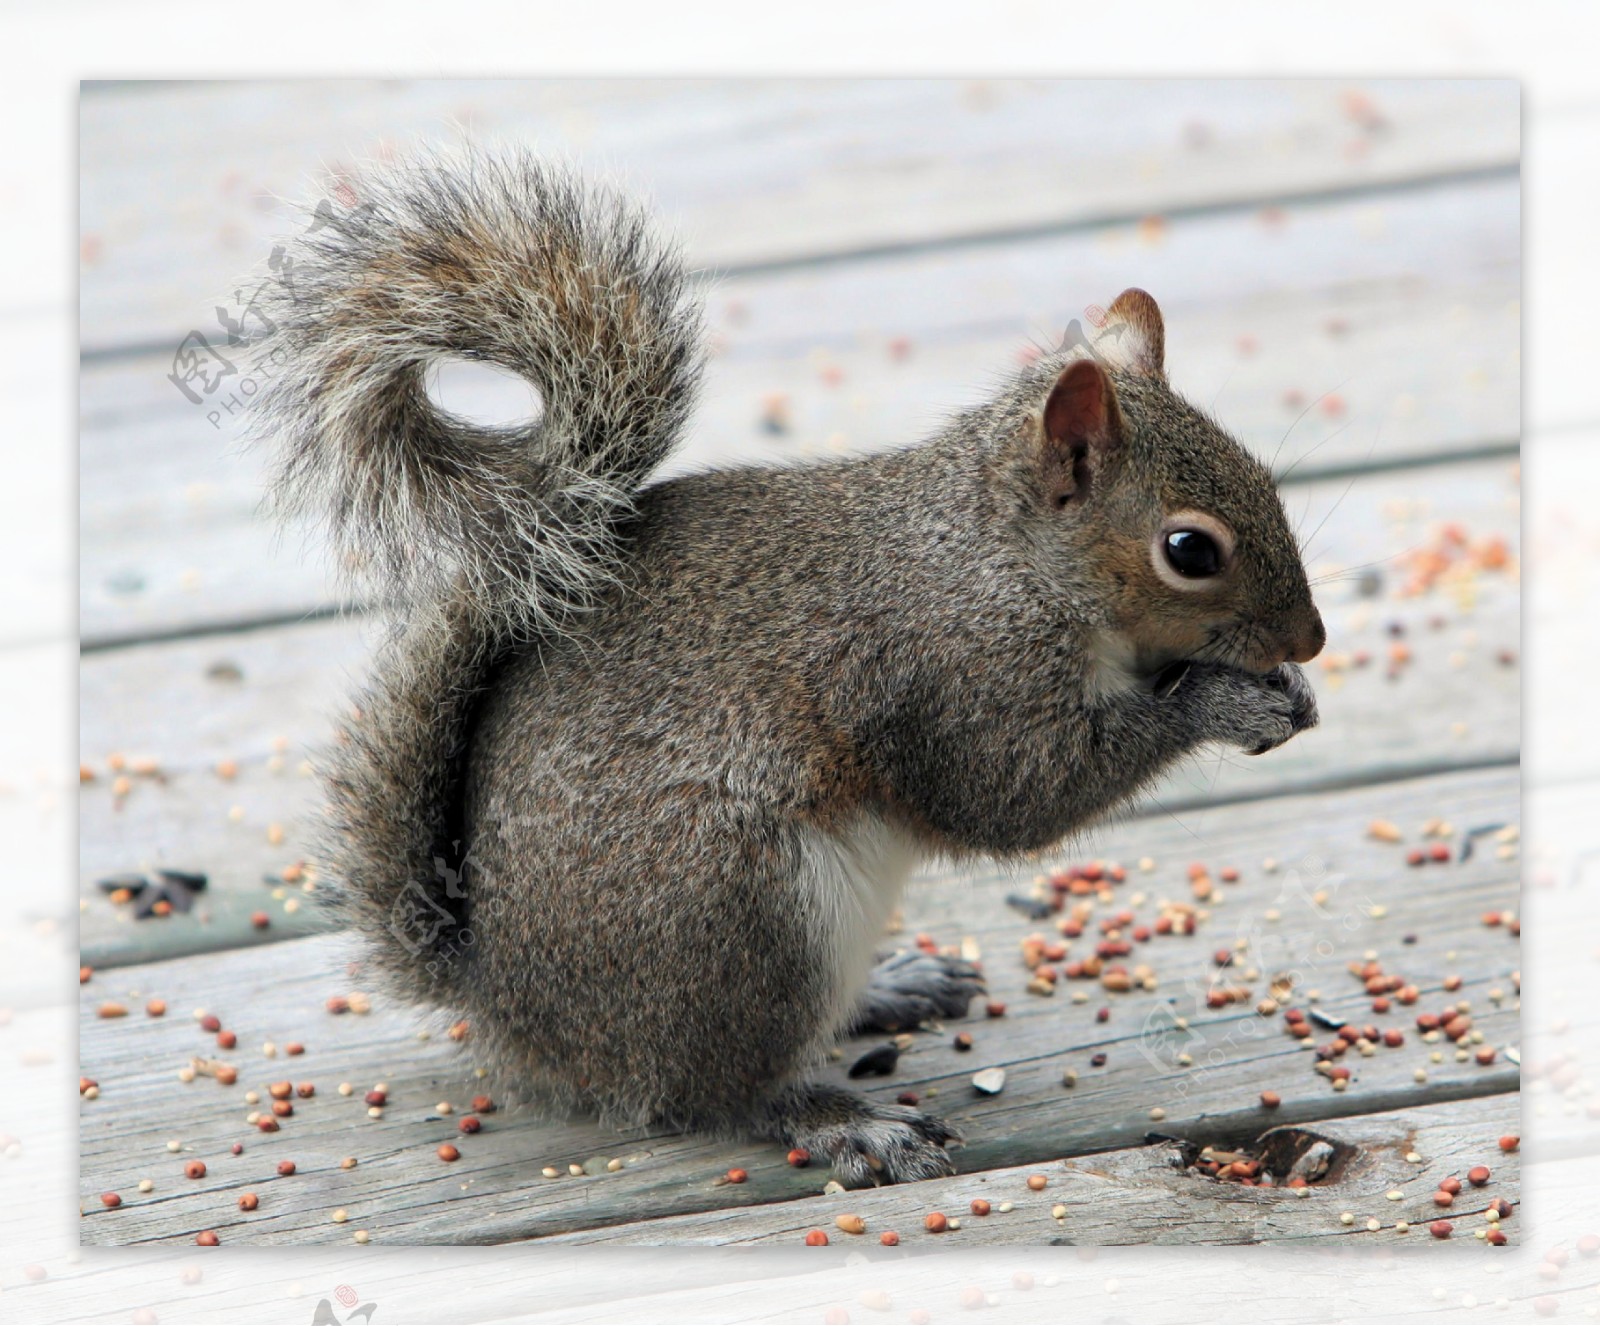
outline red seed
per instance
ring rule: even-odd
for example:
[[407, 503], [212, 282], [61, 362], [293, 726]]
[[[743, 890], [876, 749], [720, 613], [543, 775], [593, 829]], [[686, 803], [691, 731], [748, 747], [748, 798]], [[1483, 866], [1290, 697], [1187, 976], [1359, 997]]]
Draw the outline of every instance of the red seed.
[[981, 1217], [990, 1214], [991, 1209], [991, 1205], [986, 1199], [976, 1198], [971, 1201], [970, 1206], [971, 1213], [975, 1216]]
[[1449, 1238], [1454, 1230], [1451, 1222], [1446, 1220], [1437, 1220], [1429, 1224], [1429, 1231], [1435, 1238], [1444, 1239]]
[[269, 1115], [260, 1118], [257, 1123], [258, 1130], [264, 1133], [272, 1133], [280, 1131], [280, 1127], [276, 1118]]
[[238, 1199], [238, 1207], [244, 1211], [254, 1211], [259, 1205], [259, 1199], [256, 1193], [250, 1192], [244, 1192]]
[[236, 1142], [230, 1146], [230, 1153], [236, 1156], [242, 1154], [244, 1150], [243, 1144]]
[[223, 1030], [216, 1035], [216, 1042], [221, 1049], [234, 1049], [237, 1044], [237, 1034], [230, 1030]]
[[1451, 858], [1451, 850], [1449, 846], [1443, 843], [1435, 843], [1429, 850], [1429, 855], [1434, 862], [1448, 862]]
[[220, 1243], [218, 1237], [215, 1231], [206, 1230], [199, 1233], [196, 1237], [196, 1244], [200, 1246], [216, 1246]]
[[914, 1106], [918, 1104], [919, 1098], [918, 1093], [908, 1090], [899, 1093], [896, 1098], [898, 1104], [909, 1106]]
[[1459, 1178], [1449, 1177], [1440, 1182], [1439, 1190], [1453, 1196], [1459, 1194], [1463, 1188]]
[[1374, 999], [1371, 1006], [1373, 1012], [1381, 1014], [1389, 1012], [1391, 1007], [1390, 999], [1379, 997]]
[[1003, 1017], [1006, 1012], [1006, 1006], [1003, 1002], [997, 1001], [989, 1001], [986, 1006], [986, 1012], [988, 1017], [993, 1018]]
[[455, 1161], [460, 1158], [460, 1151], [453, 1145], [447, 1143], [440, 1145], [437, 1149], [437, 1154], [440, 1160], [447, 1163]]
[[289, 1042], [284, 1047], [285, 1053], [290, 1056], [298, 1056], [304, 1053], [304, 1045], [299, 1042]]
[[1271, 1090], [1260, 1093], [1260, 1102], [1263, 1107], [1267, 1109], [1277, 1109], [1281, 1104], [1281, 1096], [1277, 1093]]
[[1417, 867], [1423, 865], [1427, 858], [1425, 853], [1422, 849], [1416, 848], [1408, 850], [1405, 859], [1409, 866]]
[[292, 1176], [296, 1171], [296, 1164], [291, 1160], [283, 1160], [278, 1163], [277, 1168], [277, 1173], [281, 1176], [285, 1177]]
[[461, 1132], [467, 1134], [474, 1134], [479, 1132], [482, 1126], [481, 1121], [477, 1116], [469, 1115], [462, 1117], [458, 1123], [458, 1127]]
[[1499, 1227], [1493, 1227], [1487, 1233], [1486, 1238], [1489, 1243], [1496, 1246], [1504, 1246], [1508, 1241], [1508, 1237]]
[[1520, 1145], [1520, 1137], [1516, 1135], [1505, 1135], [1500, 1138], [1498, 1144], [1501, 1151], [1508, 1153], [1517, 1151]]
[[1469, 1169], [1467, 1176], [1468, 1180], [1473, 1186], [1480, 1187], [1485, 1185], [1491, 1176], [1491, 1170], [1486, 1166], [1480, 1165]]
[[827, 1234], [822, 1229], [811, 1229], [804, 1237], [805, 1246], [827, 1246], [829, 1242]]
[[293, 1105], [288, 1101], [276, 1100], [271, 1103], [271, 1111], [274, 1116], [281, 1118], [293, 1116]]
[[314, 1096], [315, 1092], [314, 1084], [309, 1082], [305, 1082], [297, 1085], [295, 1089], [298, 1096], [302, 1098], [310, 1098]]
[[147, 1017], [158, 1018], [164, 1016], [167, 1010], [166, 1002], [156, 997], [148, 1001], [146, 1005]]
[[1433, 1195], [1433, 1201], [1436, 1206], [1443, 1208], [1448, 1208], [1453, 1204], [1454, 1196], [1449, 1192], [1444, 1190], [1440, 1190]]
[[898, 1234], [893, 1231], [885, 1231], [879, 1234], [879, 1241], [882, 1246], [897, 1246], [900, 1240]]
[[259, 929], [267, 929], [270, 925], [270, 916], [264, 911], [257, 910], [251, 914], [250, 921], [253, 927]]
[[370, 1107], [381, 1107], [385, 1105], [387, 1100], [387, 1096], [385, 1091], [377, 1090], [367, 1092], [364, 1098], [366, 1104]]
[[1579, 1237], [1576, 1245], [1579, 1252], [1585, 1256], [1591, 1256], [1600, 1251], [1600, 1235], [1590, 1233]]
[[79, 979], [81, 984], [86, 984], [92, 978], [93, 970], [91, 966], [85, 965], [80, 967]]
[[1501, 1220], [1511, 1218], [1514, 1208], [1508, 1200], [1501, 1198], [1495, 1198], [1489, 1202], [1488, 1209], [1494, 1211]]
[[964, 1052], [969, 1051], [972, 1047], [974, 1042], [972, 1037], [969, 1033], [961, 1032], [954, 1037], [953, 1045], [956, 1050], [960, 1052]]
[[1110, 1017], [1110, 1009], [1106, 1007], [1099, 1008], [1094, 1016], [1097, 1023], [1104, 1023], [1108, 1021]]
[[1033, 1191], [1042, 1191], [1048, 1184], [1048, 1180], [1046, 1176], [1042, 1174], [1035, 1174], [1029, 1176], [1026, 1181], [1027, 1187]]
[[109, 1209], [114, 1209], [120, 1206], [122, 1201], [120, 1195], [114, 1192], [106, 1192], [101, 1194], [100, 1200], [105, 1207]]
[[200, 1023], [203, 1030], [210, 1033], [215, 1033], [222, 1030], [222, 1026], [219, 1018], [214, 1015], [207, 1014], [201, 1018]]
[[810, 1152], [803, 1148], [794, 1148], [789, 1151], [787, 1160], [790, 1165], [797, 1168], [807, 1167], [810, 1162]]
[[237, 1082], [238, 1072], [235, 1066], [224, 1064], [218, 1066], [214, 1071], [214, 1078], [220, 1085], [231, 1086]]
[[491, 1098], [485, 1095], [474, 1096], [471, 1105], [472, 1111], [479, 1114], [493, 1113], [496, 1107]]
[[1486, 1066], [1493, 1064], [1496, 1058], [1496, 1050], [1490, 1046], [1482, 1046], [1475, 1053], [1476, 1062], [1481, 1065]]
[[207, 1168], [204, 1162], [199, 1160], [187, 1161], [184, 1167], [184, 1174], [191, 1179], [199, 1179], [205, 1177], [207, 1173]]
[[747, 1181], [748, 1177], [747, 1171], [741, 1168], [732, 1168], [727, 1171], [725, 1176], [728, 1183], [733, 1184], [741, 1184]]
[[326, 1012], [336, 1015], [347, 1013], [350, 1008], [349, 1000], [342, 996], [332, 996], [326, 1002]]
[[925, 1217], [924, 1222], [925, 1229], [931, 1233], [937, 1234], [945, 1232], [948, 1228], [948, 1219], [944, 1214], [937, 1212], [932, 1212]]
[[1391, 1048], [1395, 1048], [1404, 1044], [1404, 1034], [1398, 1029], [1391, 1028], [1384, 1032], [1382, 1038], [1384, 1045]]

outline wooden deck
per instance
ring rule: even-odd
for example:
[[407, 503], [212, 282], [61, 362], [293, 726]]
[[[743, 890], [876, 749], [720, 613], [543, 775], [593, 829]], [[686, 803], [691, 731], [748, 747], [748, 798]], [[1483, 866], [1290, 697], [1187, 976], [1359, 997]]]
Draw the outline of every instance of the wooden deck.
[[[1491, 1199], [1520, 1202], [1518, 1159], [1496, 1140], [1519, 1131], [1519, 502], [1517, 98], [1506, 84], [1241, 84], [1187, 112], [1180, 87], [1157, 102], [1124, 84], [654, 85], [325, 85], [314, 108], [278, 85], [97, 90], [84, 98], [82, 463], [81, 922], [81, 1072], [98, 1086], [80, 1105], [83, 1243], [187, 1243], [209, 1228], [226, 1244], [566, 1242], [797, 1244], [814, 1227], [851, 1246], [892, 1228], [904, 1245], [1385, 1240], [1428, 1244], [1438, 1182], [1483, 1163], [1493, 1174], [1444, 1213], [1472, 1243]], [[655, 192], [717, 281], [710, 302], [720, 348], [685, 468], [734, 457], [786, 459], [906, 441], [983, 389], [994, 369], [1131, 283], [1163, 302], [1174, 381], [1277, 465], [1305, 534], [1331, 641], [1316, 674], [1324, 726], [1267, 758], [1197, 761], [1120, 822], [1019, 874], [924, 874], [908, 892], [900, 934], [979, 952], [1003, 1014], [916, 1033], [874, 1094], [913, 1092], [963, 1131], [956, 1178], [866, 1193], [824, 1194], [825, 1171], [790, 1168], [777, 1148], [603, 1129], [497, 1109], [471, 1137], [456, 1128], [474, 1095], [504, 1093], [475, 1072], [472, 1041], [374, 996], [369, 1013], [328, 1014], [327, 999], [364, 989], [349, 937], [326, 932], [297, 873], [317, 795], [301, 770], [366, 656], [371, 618], [341, 613], [319, 560], [260, 521], [258, 464], [166, 381], [175, 347], [240, 272], [263, 263], [277, 216], [261, 202], [313, 167], [397, 147], [453, 116], [481, 132], [594, 158]], [[1086, 906], [1080, 958], [1117, 911], [1151, 927], [1173, 903], [1197, 908], [1197, 930], [1136, 945], [1150, 987], [1114, 994], [1089, 979], [1030, 994], [1021, 947]], [[1202, 1147], [1291, 1157], [1323, 1139], [1337, 1160], [1306, 1196], [1209, 1178], [1187, 1165]], [[1403, 1044], [1348, 1056], [1343, 1090], [1259, 1003], [1292, 976], [1278, 1004], [1321, 1011], [1320, 1044], [1340, 1020], [1403, 1031]], [[97, 881], [157, 866], [206, 872], [210, 884], [190, 913], [139, 921]], [[1127, 879], [1034, 921], [1006, 896], [1050, 893], [1035, 877], [1095, 859], [1123, 864]], [[1417, 1003], [1379, 1014], [1350, 966], [1372, 961], [1418, 987]], [[1415, 1017], [1465, 1002], [1480, 1041], [1425, 1040]], [[247, 1122], [283, 1080], [316, 1087], [270, 1135]], [[195, 1021], [202, 1009], [238, 1035], [227, 1051]], [[1000, 1096], [975, 1093], [974, 1072], [1006, 1068]], [[184, 149], [234, 124], [226, 155]], [[1197, 903], [1189, 865], [1206, 866], [1217, 891]], [[835, 1076], [882, 1038], [841, 1045]], [[1437, 845], [1450, 859], [1411, 867], [1406, 852]], [[382, 1082], [389, 1104], [373, 1119], [362, 1097]], [[934, 1209], [960, 1220], [938, 1236], [922, 1226]], [[213, 1059], [238, 1069], [231, 1087], [205, 1074]], [[862, 1237], [835, 1227], [844, 1212], [865, 1218]], [[1378, 819], [1399, 827], [1401, 843], [1371, 836]]]

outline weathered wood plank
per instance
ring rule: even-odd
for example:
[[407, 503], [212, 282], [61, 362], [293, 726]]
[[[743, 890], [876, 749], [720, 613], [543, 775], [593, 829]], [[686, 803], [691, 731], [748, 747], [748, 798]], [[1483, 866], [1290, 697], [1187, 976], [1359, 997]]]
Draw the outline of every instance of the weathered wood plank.
[[[1501, 1153], [1497, 1139], [1520, 1128], [1519, 1096], [1510, 1094], [1328, 1121], [1309, 1121], [1293, 1130], [1332, 1144], [1341, 1156], [1326, 1179], [1306, 1188], [1307, 1198], [1286, 1187], [1252, 1187], [1208, 1178], [1184, 1167], [1193, 1154], [1168, 1142], [1031, 1166], [998, 1169], [951, 1178], [642, 1221], [538, 1240], [548, 1244], [804, 1246], [806, 1232], [819, 1228], [843, 1248], [871, 1246], [888, 1230], [908, 1249], [1007, 1246], [1021, 1243], [1179, 1245], [1278, 1243], [1299, 1247], [1318, 1242], [1431, 1240], [1426, 1226], [1444, 1217], [1456, 1228], [1452, 1237], [1473, 1238], [1495, 1198], [1520, 1206], [1520, 1155]], [[1449, 1210], [1441, 1210], [1432, 1199], [1441, 1181], [1459, 1178], [1464, 1190]], [[1466, 1171], [1487, 1163], [1492, 1177], [1481, 1190], [1466, 1185]], [[932, 1233], [924, 1218], [935, 1211], [955, 1220], [959, 1227]], [[853, 1235], [838, 1228], [837, 1216], [860, 1215], [865, 1232]], [[1524, 1224], [1508, 1216], [1501, 1223], [1514, 1243]], [[976, 1199], [990, 1203], [983, 1217], [970, 1212]], [[1048, 1186], [1030, 1189], [1028, 1179], [1043, 1175]], [[1210, 1145], [1205, 1133], [1183, 1140]], [[1261, 1132], [1274, 1127], [1264, 1115]]]
[[[307, 854], [317, 794], [299, 768], [327, 739], [332, 717], [364, 667], [372, 621], [351, 618], [91, 653], [82, 660], [80, 694], [82, 756], [99, 775], [79, 795], [83, 952], [96, 966], [219, 948], [300, 933], [314, 922], [308, 911], [286, 914], [262, 879]], [[1516, 491], [1509, 463], [1480, 462], [1296, 487], [1290, 505], [1307, 533], [1328, 518], [1311, 543], [1316, 574], [1369, 564], [1378, 584], [1336, 579], [1318, 589], [1330, 633], [1329, 662], [1366, 651], [1370, 665], [1316, 673], [1323, 725], [1262, 760], [1220, 754], [1196, 760], [1170, 777], [1144, 805], [1175, 810], [1198, 804], [1518, 758], [1519, 605], [1514, 573], [1487, 575], [1454, 591], [1403, 599], [1408, 552], [1429, 542], [1440, 520], [1456, 522], [1475, 540], [1498, 536], [1517, 546]], [[133, 924], [95, 888], [96, 879], [153, 864], [205, 870], [213, 879], [210, 898], [191, 915]], [[133, 777], [126, 797], [117, 796], [107, 762], [112, 755], [156, 760], [162, 778]], [[1412, 661], [1390, 680], [1386, 655], [1398, 643], [1411, 650]], [[249, 919], [258, 908], [271, 913], [271, 929], [255, 930]], [[238, 766], [232, 780], [216, 776], [223, 761]]]
[[[1519, 204], [1515, 180], [1462, 186], [1374, 203], [1345, 202], [1289, 211], [1282, 227], [1247, 217], [1190, 219], [1139, 241], [1134, 235], [1045, 237], [984, 249], [916, 254], [864, 266], [746, 278], [719, 286], [713, 308], [724, 350], [713, 365], [702, 412], [674, 471], [734, 460], [769, 460], [909, 443], [973, 400], [1030, 340], [1051, 341], [1088, 305], [1136, 282], [1154, 291], [1167, 310], [1169, 355], [1176, 385], [1219, 413], [1255, 450], [1297, 476], [1513, 445], [1519, 431], [1518, 288]], [[171, 354], [86, 366], [82, 380], [80, 626], [87, 644], [288, 616], [325, 607], [335, 598], [322, 559], [297, 530], [281, 538], [258, 513], [262, 492], [259, 458], [240, 455], [240, 421], [217, 406], [190, 404], [169, 381]], [[789, 432], [775, 437], [766, 427], [773, 397], [782, 400]], [[232, 379], [217, 394], [247, 403]], [[477, 397], [493, 418], [497, 393]]]
[[829, 80], [441, 81], [301, 81], [278, 83], [179, 84], [94, 90], [80, 99], [83, 344], [90, 350], [179, 339], [266, 254], [280, 224], [271, 206], [315, 171], [467, 135], [581, 160], [649, 193], [682, 231], [697, 262], [712, 267], [750, 267], [1191, 209], [1237, 206], [1514, 166], [1520, 155], [1519, 90], [1513, 81], [1214, 82]]
[[[1152, 966], [1158, 988], [1118, 996], [1069, 980], [1053, 999], [1028, 994], [1016, 944], [1036, 926], [1005, 907], [1003, 879], [966, 876], [921, 882], [906, 902], [910, 926], [979, 945], [1002, 1019], [968, 1019], [976, 1047], [962, 1054], [943, 1036], [918, 1035], [890, 1079], [867, 1087], [887, 1097], [911, 1089], [964, 1133], [956, 1162], [967, 1173], [1139, 1145], [1160, 1106], [1162, 1131], [1242, 1138], [1261, 1127], [1260, 1089], [1281, 1093], [1271, 1122], [1296, 1123], [1514, 1091], [1518, 1073], [1502, 1054], [1490, 1066], [1457, 1062], [1450, 1046], [1419, 1045], [1411, 1014], [1465, 998], [1489, 1046], [1515, 1041], [1517, 942], [1479, 915], [1517, 905], [1517, 865], [1484, 845], [1467, 862], [1414, 870], [1403, 864], [1402, 847], [1365, 836], [1374, 814], [1393, 818], [1413, 840], [1421, 820], [1444, 813], [1465, 827], [1516, 818], [1516, 773], [1500, 770], [1237, 807], [1107, 828], [1091, 848], [1130, 861], [1148, 851], [1158, 864], [1132, 875], [1097, 916], [1125, 907], [1147, 921], [1165, 898], [1189, 899], [1183, 860], [1238, 864], [1244, 879], [1209, 907], [1193, 937], [1158, 937], [1127, 961]], [[327, 1015], [324, 1000], [359, 985], [348, 936], [329, 937], [100, 973], [82, 991], [81, 1070], [99, 1082], [99, 1099], [83, 1103], [81, 1138], [86, 1243], [192, 1238], [197, 1229], [218, 1228], [225, 1242], [299, 1242], [346, 1238], [328, 1214], [341, 1206], [379, 1242], [479, 1242], [521, 1238], [816, 1193], [825, 1175], [789, 1168], [775, 1148], [654, 1134], [619, 1135], [583, 1122], [542, 1122], [515, 1111], [489, 1115], [483, 1133], [460, 1139], [451, 1118], [432, 1115], [435, 1101], [465, 1102], [487, 1084], [473, 1074], [471, 1042], [416, 1038], [413, 1016], [381, 999], [367, 1017]], [[1275, 974], [1295, 972], [1294, 1002], [1317, 1004], [1333, 1017], [1407, 1028], [1405, 1046], [1354, 1059], [1350, 1089], [1337, 1093], [1280, 1026], [1251, 1010]], [[239, 1037], [237, 1086], [175, 1080], [189, 1057], [221, 1054], [187, 1014], [198, 1007], [214, 1011]], [[1370, 951], [1421, 989], [1419, 1004], [1378, 1017], [1344, 965]], [[318, 1087], [276, 1134], [258, 1135], [244, 1121], [243, 1092], [282, 1077]], [[1222, 980], [1251, 987], [1251, 1003], [1208, 1008], [1220, 946], [1239, 953]], [[537, 1170], [598, 1157], [624, 1160], [620, 1173], [542, 1180]], [[972, 1071], [996, 1065], [1010, 1074], [1001, 1096], [981, 1098], [967, 1085]], [[367, 1119], [359, 1093], [383, 1081], [391, 1102], [382, 1120]], [[304, 1057], [262, 1059], [266, 1042], [305, 1041]], [[261, 1210], [245, 1218], [232, 1205], [239, 1191], [261, 1190]], [[834, 1078], [875, 1039], [856, 1039], [826, 1072]], [[446, 1167], [432, 1153], [445, 1140], [459, 1141], [464, 1159]], [[735, 1163], [750, 1171], [749, 1184], [719, 1187], [715, 1179]], [[164, 998], [171, 1012], [156, 1020], [139, 1012], [146, 998]], [[95, 1016], [108, 998], [133, 1009], [123, 1020]], [[186, 1158], [209, 1164], [204, 1181], [181, 1178]], [[123, 1193], [122, 1209], [100, 1212], [98, 1192]], [[1255, 863], [1269, 853], [1286, 864], [1271, 876]], [[273, 1177], [281, 1158], [298, 1164], [293, 1179]], [[340, 1080], [358, 1088], [350, 1099], [333, 1092]], [[135, 1193], [144, 1176], [157, 1181], [152, 1195]]]

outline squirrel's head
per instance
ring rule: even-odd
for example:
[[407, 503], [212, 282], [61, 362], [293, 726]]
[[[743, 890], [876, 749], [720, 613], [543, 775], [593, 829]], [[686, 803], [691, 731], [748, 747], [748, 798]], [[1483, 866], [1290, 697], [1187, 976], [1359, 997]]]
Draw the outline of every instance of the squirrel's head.
[[1163, 319], [1152, 297], [1134, 288], [1114, 300], [1092, 347], [1083, 343], [1046, 365], [1045, 394], [1030, 417], [1027, 451], [1035, 464], [1036, 513], [1050, 523], [1046, 538], [1069, 554], [1077, 575], [1091, 578], [1119, 644], [1139, 672], [1151, 672], [1180, 659], [1208, 660], [1259, 673], [1317, 656], [1326, 639], [1296, 543], [1270, 470], [1214, 421], [1175, 393], [1165, 380]]

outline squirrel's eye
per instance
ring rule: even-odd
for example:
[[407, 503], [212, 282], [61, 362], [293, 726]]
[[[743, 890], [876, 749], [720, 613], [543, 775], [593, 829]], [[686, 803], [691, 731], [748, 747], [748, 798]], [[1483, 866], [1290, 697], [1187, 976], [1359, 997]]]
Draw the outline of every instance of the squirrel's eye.
[[1194, 579], [1206, 578], [1219, 574], [1223, 567], [1223, 554], [1216, 541], [1208, 534], [1198, 530], [1182, 529], [1167, 534], [1163, 542], [1163, 552], [1168, 563], [1179, 575]]

